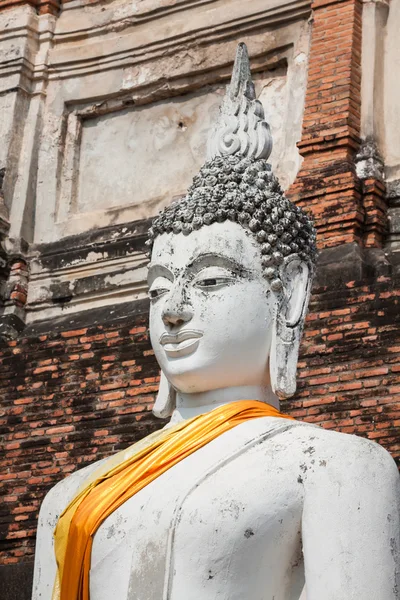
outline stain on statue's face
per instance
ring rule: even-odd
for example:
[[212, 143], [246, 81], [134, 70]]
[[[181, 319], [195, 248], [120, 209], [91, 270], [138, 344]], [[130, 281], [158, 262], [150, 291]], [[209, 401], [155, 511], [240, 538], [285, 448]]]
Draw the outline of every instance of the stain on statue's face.
[[235, 386], [261, 385], [267, 383], [268, 371], [267, 367], [273, 323], [273, 313], [276, 299], [262, 273], [260, 246], [239, 224], [227, 221], [203, 227], [187, 236], [181, 234], [162, 234], [155, 239], [149, 271], [149, 292], [151, 300], [150, 319], [150, 333], [152, 345], [161, 368], [172, 385], [182, 393], [194, 393]]

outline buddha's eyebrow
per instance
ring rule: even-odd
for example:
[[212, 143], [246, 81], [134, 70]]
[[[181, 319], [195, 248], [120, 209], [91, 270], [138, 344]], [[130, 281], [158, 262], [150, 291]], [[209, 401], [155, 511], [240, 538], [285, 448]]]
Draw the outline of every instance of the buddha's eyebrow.
[[148, 274], [147, 281], [150, 286], [156, 277], [164, 277], [172, 281], [174, 280], [174, 275], [171, 270], [164, 265], [156, 263], [151, 263], [148, 268]]
[[245, 274], [251, 272], [246, 267], [235, 260], [226, 256], [215, 253], [205, 253], [207, 254], [202, 254], [196, 257], [187, 265], [186, 269], [192, 269], [198, 271], [202, 268], [209, 266], [218, 266], [229, 269], [235, 272]]

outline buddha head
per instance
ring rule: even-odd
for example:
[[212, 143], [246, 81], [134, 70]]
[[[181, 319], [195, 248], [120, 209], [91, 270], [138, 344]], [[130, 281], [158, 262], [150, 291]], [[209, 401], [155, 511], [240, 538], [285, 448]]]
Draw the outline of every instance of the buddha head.
[[162, 372], [160, 391], [153, 412], [165, 418], [173, 412], [175, 393], [194, 394], [222, 389], [263, 387], [279, 398], [287, 398], [295, 394], [298, 353], [308, 303], [316, 253], [314, 227], [306, 214], [286, 198], [266, 159], [271, 151], [271, 138], [261, 105], [255, 98], [246, 48], [242, 43], [238, 49], [232, 80], [221, 108], [221, 115], [210, 141], [210, 158], [195, 177], [185, 197], [162, 211], [153, 221], [149, 234], [151, 260], [149, 268], [150, 322], [151, 342]]

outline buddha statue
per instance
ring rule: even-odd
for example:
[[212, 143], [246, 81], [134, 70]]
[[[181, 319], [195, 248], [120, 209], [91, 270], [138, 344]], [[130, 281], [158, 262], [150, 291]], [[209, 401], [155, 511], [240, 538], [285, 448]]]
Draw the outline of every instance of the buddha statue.
[[165, 428], [113, 457], [79, 470], [55, 486], [47, 495], [40, 511], [32, 600], [299, 600], [305, 584], [307, 600], [399, 600], [399, 477], [392, 457], [378, 444], [358, 437], [331, 431], [291, 419], [279, 412], [279, 399], [292, 396], [296, 389], [296, 366], [316, 257], [315, 232], [309, 216], [286, 199], [266, 160], [271, 150], [271, 138], [261, 104], [256, 100], [245, 46], [240, 44], [230, 85], [209, 145], [210, 157], [195, 178], [185, 198], [170, 206], [154, 219], [149, 236], [150, 337], [162, 374], [154, 414], [171, 420]]

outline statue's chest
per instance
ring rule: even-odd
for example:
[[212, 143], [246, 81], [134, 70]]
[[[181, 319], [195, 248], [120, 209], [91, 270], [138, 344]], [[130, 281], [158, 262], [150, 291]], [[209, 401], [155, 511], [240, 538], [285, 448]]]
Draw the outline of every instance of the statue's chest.
[[[220, 593], [214, 588], [222, 587], [225, 594], [235, 580], [235, 574], [245, 571], [253, 576], [255, 587], [265, 588], [263, 568], [266, 561], [273, 565], [276, 560], [276, 550], [278, 546], [286, 547], [289, 560], [299, 536], [300, 498], [293, 491], [289, 473], [284, 464], [274, 464], [273, 456], [274, 436], [282, 426], [275, 423], [267, 427], [258, 422], [256, 427], [241, 426], [222, 438], [213, 442], [171, 469], [127, 502], [106, 520], [95, 536], [92, 554], [91, 587], [91, 600], [102, 600], [113, 598], [135, 600], [187, 599], [188, 589], [198, 590], [192, 598], [206, 597]], [[227, 598], [233, 598], [231, 589]]]

